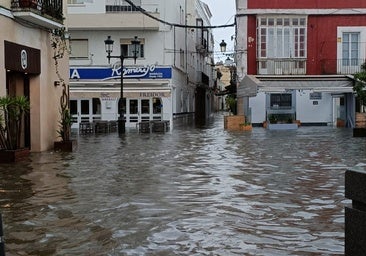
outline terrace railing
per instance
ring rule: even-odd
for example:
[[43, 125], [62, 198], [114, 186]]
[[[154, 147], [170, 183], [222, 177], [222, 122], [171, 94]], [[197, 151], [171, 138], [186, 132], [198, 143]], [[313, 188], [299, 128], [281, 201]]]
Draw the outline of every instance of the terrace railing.
[[279, 75], [305, 75], [306, 73], [306, 59], [259, 59], [258, 62], [258, 74]]
[[322, 74], [327, 75], [337, 74], [344, 75], [348, 75], [356, 73], [361, 71], [361, 66], [366, 60], [365, 58], [361, 59], [325, 59], [320, 61]]
[[33, 12], [51, 19], [62, 23], [63, 19], [64, 19], [63, 14], [63, 7], [62, 0], [12, 0], [11, 3], [11, 7], [12, 11], [23, 11], [25, 10]]

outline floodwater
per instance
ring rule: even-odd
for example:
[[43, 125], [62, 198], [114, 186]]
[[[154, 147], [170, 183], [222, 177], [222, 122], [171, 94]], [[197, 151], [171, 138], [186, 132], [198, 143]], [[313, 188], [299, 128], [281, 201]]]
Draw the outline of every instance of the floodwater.
[[6, 255], [231, 255], [342, 255], [344, 251], [344, 207], [351, 203], [344, 198], [344, 173], [347, 168], [366, 163], [366, 139], [352, 137], [352, 130], [327, 127], [302, 127], [295, 131], [269, 131], [262, 128], [253, 128], [253, 132], [228, 132], [223, 129], [223, 116], [219, 115], [205, 127], [183, 126], [166, 133], [140, 134], [131, 129], [121, 138], [116, 133], [78, 137], [78, 150], [72, 153], [48, 152], [31, 154], [30, 161], [8, 165], [0, 165], [0, 210], [3, 215]]

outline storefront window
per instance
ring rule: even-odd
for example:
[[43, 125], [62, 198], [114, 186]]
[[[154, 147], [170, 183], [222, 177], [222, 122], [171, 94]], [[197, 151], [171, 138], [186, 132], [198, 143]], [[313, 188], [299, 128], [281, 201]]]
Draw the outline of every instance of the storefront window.
[[162, 104], [160, 98], [153, 98], [153, 114], [160, 114], [161, 112]]

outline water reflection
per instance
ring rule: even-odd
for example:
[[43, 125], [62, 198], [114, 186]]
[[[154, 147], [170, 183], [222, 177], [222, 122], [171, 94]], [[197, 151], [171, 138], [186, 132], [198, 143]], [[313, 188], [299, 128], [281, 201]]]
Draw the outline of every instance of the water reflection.
[[296, 131], [268, 131], [258, 127], [248, 133], [228, 132], [224, 130], [222, 116], [218, 116], [211, 124], [203, 128], [182, 127], [165, 134], [139, 134], [131, 130], [122, 139], [116, 134], [84, 136], [79, 138], [79, 146], [77, 152], [66, 154], [48, 152], [32, 155], [29, 162], [0, 166], [0, 204], [4, 219], [7, 251], [10, 255], [283, 255], [294, 254], [299, 255], [344, 254], [344, 207], [347, 202], [344, 198], [344, 172], [347, 167], [366, 162], [365, 143], [361, 138], [352, 138], [352, 130], [323, 127], [303, 127]]

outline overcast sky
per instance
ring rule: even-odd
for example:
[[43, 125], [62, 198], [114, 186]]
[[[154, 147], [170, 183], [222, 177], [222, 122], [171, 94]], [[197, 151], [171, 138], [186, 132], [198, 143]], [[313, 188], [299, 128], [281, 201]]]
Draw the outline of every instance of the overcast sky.
[[[211, 25], [222, 25], [231, 24], [234, 22], [235, 10], [235, 0], [201, 0], [208, 5], [211, 11], [212, 15], [211, 21]], [[219, 44], [223, 39], [227, 44], [227, 52], [233, 52], [234, 48], [234, 41], [231, 40], [231, 38], [235, 33], [235, 27], [229, 27], [227, 28], [223, 28], [213, 29], [214, 38], [215, 42], [215, 59], [218, 60], [218, 59], [222, 60], [226, 58], [220, 53], [220, 49]]]

